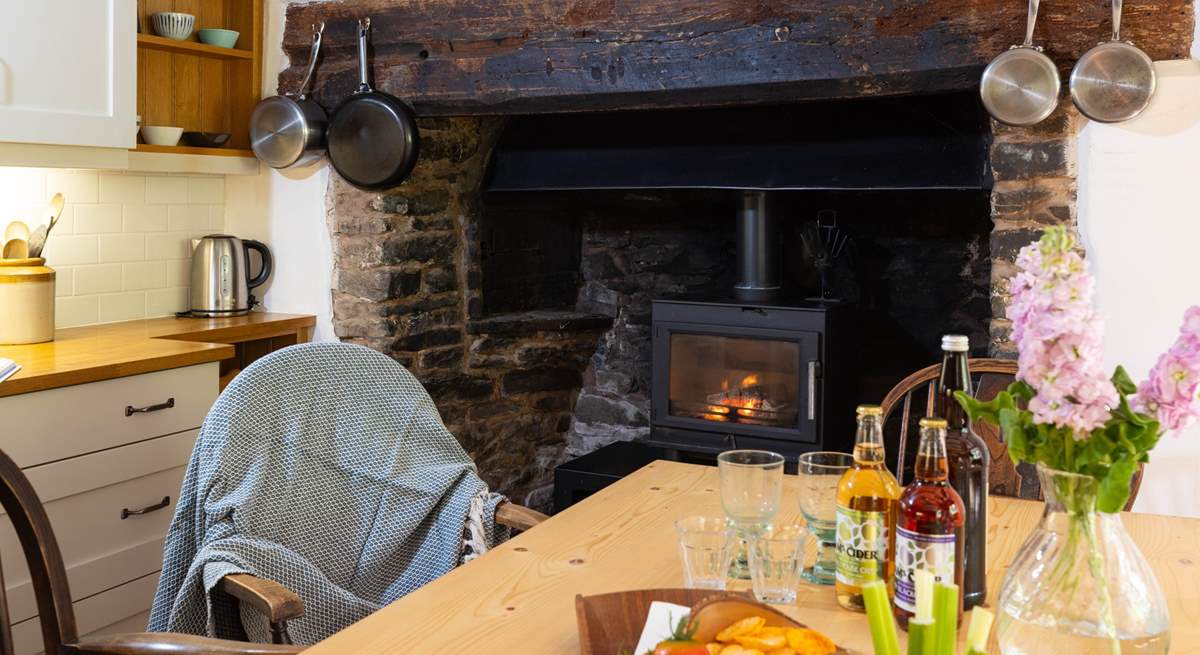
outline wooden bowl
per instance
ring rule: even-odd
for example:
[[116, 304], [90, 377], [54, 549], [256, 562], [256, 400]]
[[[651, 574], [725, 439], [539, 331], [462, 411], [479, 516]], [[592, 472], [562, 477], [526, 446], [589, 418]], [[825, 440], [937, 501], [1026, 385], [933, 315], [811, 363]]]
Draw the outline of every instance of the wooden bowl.
[[[576, 595], [576, 609], [581, 655], [617, 655], [623, 651], [631, 651], [636, 645], [643, 629], [650, 605], [655, 600], [692, 607], [692, 617], [700, 622], [695, 639], [703, 642], [712, 641], [718, 631], [741, 618], [757, 615], [766, 619], [766, 625], [784, 627], [808, 627], [767, 605], [754, 601], [749, 595], [697, 589], [646, 589], [587, 596]], [[845, 649], [839, 648], [838, 654], [848, 653]]]

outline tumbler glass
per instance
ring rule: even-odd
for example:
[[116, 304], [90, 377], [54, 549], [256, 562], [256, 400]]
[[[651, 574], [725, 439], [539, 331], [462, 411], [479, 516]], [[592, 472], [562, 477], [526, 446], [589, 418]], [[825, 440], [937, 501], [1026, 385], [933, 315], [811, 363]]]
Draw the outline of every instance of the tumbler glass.
[[722, 516], [713, 516], [690, 516], [680, 520], [675, 523], [678, 538], [680, 558], [683, 567], [685, 587], [724, 590], [735, 538], [733, 526]]
[[853, 463], [853, 456], [845, 453], [820, 451], [801, 454], [799, 458], [798, 473], [800, 488], [800, 509], [806, 520], [810, 531], [816, 537], [818, 544], [816, 562], [802, 574], [805, 579], [816, 584], [834, 585], [836, 575], [836, 518], [837, 488], [842, 475]]
[[801, 525], [770, 526], [754, 536], [749, 543], [749, 564], [752, 586], [755, 596], [760, 602], [782, 604], [794, 602], [803, 564], [808, 531]]

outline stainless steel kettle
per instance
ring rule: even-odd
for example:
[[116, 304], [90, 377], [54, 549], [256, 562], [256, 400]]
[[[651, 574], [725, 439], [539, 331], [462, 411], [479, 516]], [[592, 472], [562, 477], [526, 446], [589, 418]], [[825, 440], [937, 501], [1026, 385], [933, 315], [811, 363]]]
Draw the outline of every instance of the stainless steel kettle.
[[[191, 241], [192, 249], [190, 302], [190, 312], [193, 316], [214, 317], [245, 315], [255, 303], [249, 291], [264, 283], [272, 272], [273, 260], [270, 251], [263, 243], [252, 240], [244, 240], [228, 235], [209, 235]], [[260, 271], [252, 278], [248, 276], [249, 250], [258, 251], [262, 263]]]

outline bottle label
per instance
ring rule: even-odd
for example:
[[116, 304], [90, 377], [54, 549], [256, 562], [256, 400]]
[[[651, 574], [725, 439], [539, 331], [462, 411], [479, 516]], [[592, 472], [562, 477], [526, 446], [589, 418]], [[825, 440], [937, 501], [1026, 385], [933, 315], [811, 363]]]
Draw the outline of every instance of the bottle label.
[[862, 511], [838, 506], [836, 521], [836, 578], [841, 583], [859, 587], [870, 581], [884, 579], [885, 575], [888, 540], [886, 514], [880, 511]]
[[955, 544], [956, 538], [955, 534], [933, 535], [913, 532], [897, 526], [896, 534], [895, 602], [897, 606], [910, 612], [916, 611], [914, 572], [924, 568], [934, 575], [936, 581], [954, 583], [955, 561]]

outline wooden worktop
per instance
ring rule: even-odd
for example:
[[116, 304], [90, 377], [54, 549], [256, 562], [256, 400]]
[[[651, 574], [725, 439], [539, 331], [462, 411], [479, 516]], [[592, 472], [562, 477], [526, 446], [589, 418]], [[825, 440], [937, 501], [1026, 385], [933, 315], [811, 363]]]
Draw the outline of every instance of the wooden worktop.
[[57, 330], [53, 342], [22, 345], [0, 345], [0, 358], [9, 358], [23, 367], [20, 371], [0, 384], [0, 397], [157, 371], [230, 358], [236, 353], [232, 343], [300, 333], [306, 336], [315, 324], [315, 316], [257, 312], [245, 316], [224, 318], [183, 318], [167, 317]]

